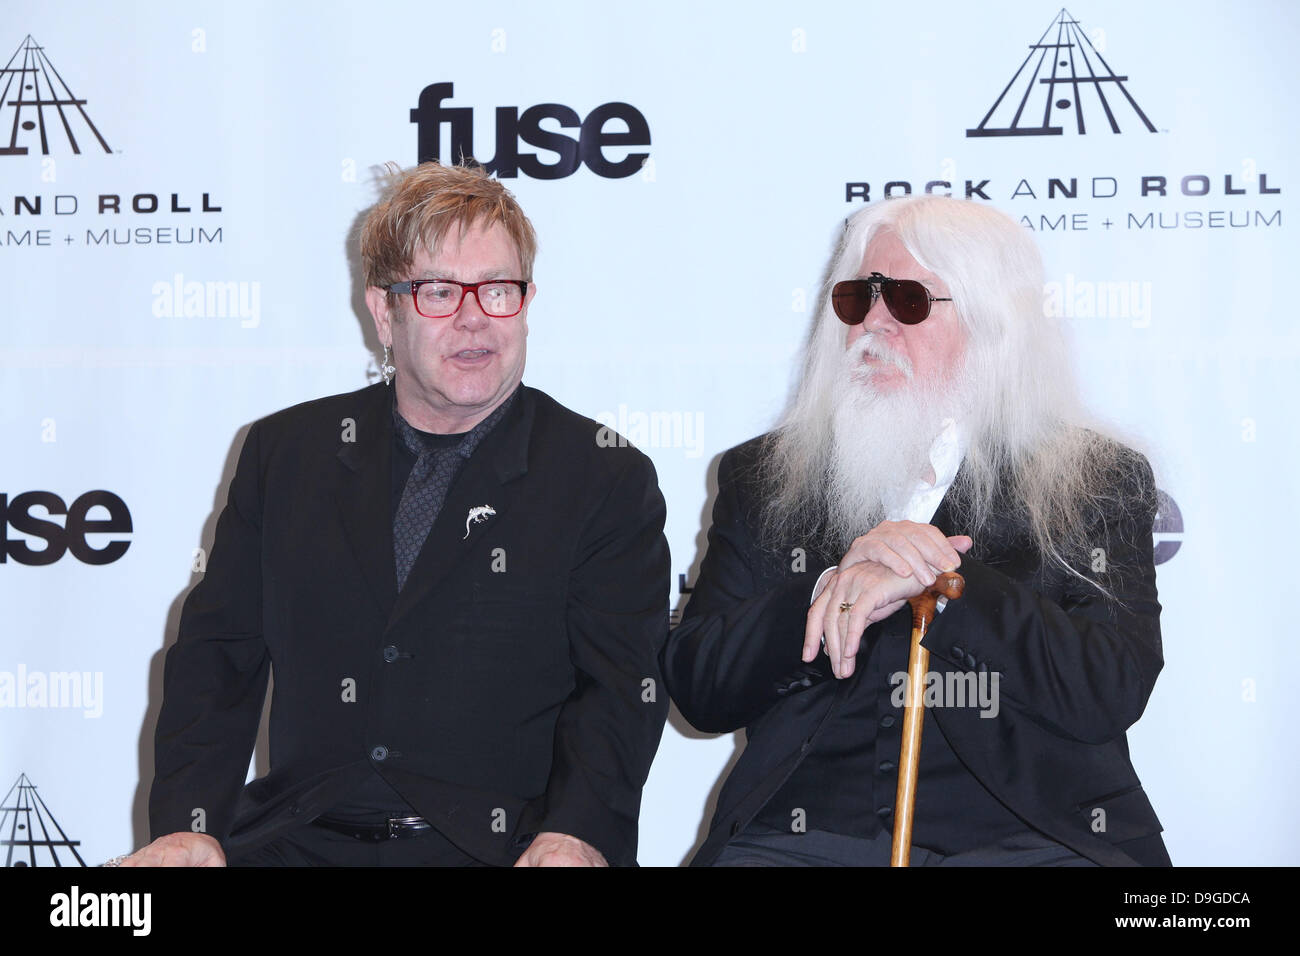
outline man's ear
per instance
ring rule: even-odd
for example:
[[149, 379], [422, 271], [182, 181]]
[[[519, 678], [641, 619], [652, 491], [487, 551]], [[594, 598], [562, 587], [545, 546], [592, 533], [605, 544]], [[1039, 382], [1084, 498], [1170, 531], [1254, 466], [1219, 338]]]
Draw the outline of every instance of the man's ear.
[[391, 316], [387, 291], [377, 286], [368, 286], [365, 293], [365, 301], [374, 321], [380, 345], [391, 345], [392, 341], [390, 328]]

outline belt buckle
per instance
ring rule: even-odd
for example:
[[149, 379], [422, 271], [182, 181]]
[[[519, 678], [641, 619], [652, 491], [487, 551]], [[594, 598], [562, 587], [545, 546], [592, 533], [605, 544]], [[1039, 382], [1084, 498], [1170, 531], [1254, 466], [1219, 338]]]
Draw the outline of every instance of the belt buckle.
[[423, 829], [417, 824], [427, 823], [423, 817], [417, 816], [410, 816], [406, 817], [389, 817], [386, 821], [388, 839], [398, 839], [401, 833], [412, 830]]

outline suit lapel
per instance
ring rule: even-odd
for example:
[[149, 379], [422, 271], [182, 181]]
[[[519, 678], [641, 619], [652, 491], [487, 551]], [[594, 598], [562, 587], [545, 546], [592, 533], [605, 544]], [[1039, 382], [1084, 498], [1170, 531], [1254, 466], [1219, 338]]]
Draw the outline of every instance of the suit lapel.
[[[497, 528], [518, 498], [522, 489], [517, 479], [527, 473], [527, 453], [536, 411], [536, 403], [528, 388], [522, 388], [513, 406], [465, 463], [448, 491], [447, 496], [391, 612], [389, 627], [416, 608], [454, 570], [463, 566], [483, 536]], [[393, 568], [391, 528], [389, 532], [389, 568]]]
[[389, 388], [378, 385], [361, 394], [367, 401], [357, 416], [354, 442], [344, 442], [339, 452], [335, 496], [348, 543], [358, 563], [368, 590], [386, 617], [390, 614], [397, 596], [391, 510], [392, 424], [392, 398]]
[[930, 523], [946, 535], [973, 535], [974, 541], [969, 553], [971, 557], [994, 565], [1008, 574], [1029, 574], [1034, 568], [1034, 542], [1024, 514], [1013, 509], [1008, 500], [1006, 489], [1010, 482], [1009, 472], [1003, 471], [1000, 476], [997, 495], [992, 503], [990, 516], [975, 536], [961, 503], [969, 491], [969, 472], [964, 460], [953, 482], [945, 494]]

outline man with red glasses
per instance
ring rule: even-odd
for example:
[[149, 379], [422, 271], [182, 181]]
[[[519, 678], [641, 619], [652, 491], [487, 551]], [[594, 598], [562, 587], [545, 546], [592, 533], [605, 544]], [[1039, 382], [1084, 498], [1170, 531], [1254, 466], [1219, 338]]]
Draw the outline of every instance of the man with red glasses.
[[710, 834], [693, 861], [698, 865], [886, 865], [890, 858], [911, 621], [908, 602], [949, 569], [964, 575], [966, 593], [940, 612], [922, 642], [929, 654], [911, 865], [1169, 865], [1159, 823], [1129, 760], [1125, 732], [1141, 716], [1163, 663], [1151, 535], [1157, 495], [1143, 456], [1083, 424], [1061, 328], [1044, 314], [1042, 265], [1030, 235], [1011, 218], [973, 201], [925, 197], [882, 201], [852, 217], [832, 267], [827, 297], [809, 338], [801, 381], [776, 429], [723, 455], [707, 552], [689, 603], [663, 654], [664, 675], [681, 713], [700, 730], [722, 733], [747, 728], [747, 746], [721, 792]]
[[[665, 509], [651, 461], [635, 449], [597, 443], [599, 426], [522, 383], [536, 241], [531, 225], [509, 191], [481, 170], [428, 163], [398, 175], [360, 232], [366, 298], [384, 354], [382, 384], [284, 410], [251, 426], [204, 578], [186, 599], [177, 642], [168, 653], [150, 810], [154, 842], [128, 859], [128, 865], [595, 865], [635, 863], [640, 795], [667, 716], [656, 661], [667, 632], [669, 555], [663, 532]], [[270, 775], [243, 786], [271, 671]]]

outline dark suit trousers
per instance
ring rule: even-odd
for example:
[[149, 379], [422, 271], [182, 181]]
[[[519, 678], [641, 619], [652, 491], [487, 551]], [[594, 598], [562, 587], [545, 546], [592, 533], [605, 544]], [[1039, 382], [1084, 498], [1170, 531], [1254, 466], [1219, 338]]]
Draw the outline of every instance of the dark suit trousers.
[[[776, 830], [761, 824], [753, 824], [727, 845], [711, 865], [723, 867], [776, 866], [889, 866], [893, 836], [888, 831], [869, 839], [816, 830], [799, 833]], [[999, 843], [947, 856], [914, 846], [910, 854], [910, 866], [946, 866], [950, 867], [1019, 866], [1092, 867], [1096, 864], [1053, 840], [1034, 834], [1013, 834]]]
[[306, 824], [244, 854], [236, 854], [227, 859], [229, 867], [294, 866], [306, 867], [323, 866], [482, 866], [486, 865], [467, 855], [434, 829], [410, 837], [377, 841], [361, 840], [339, 833]]

